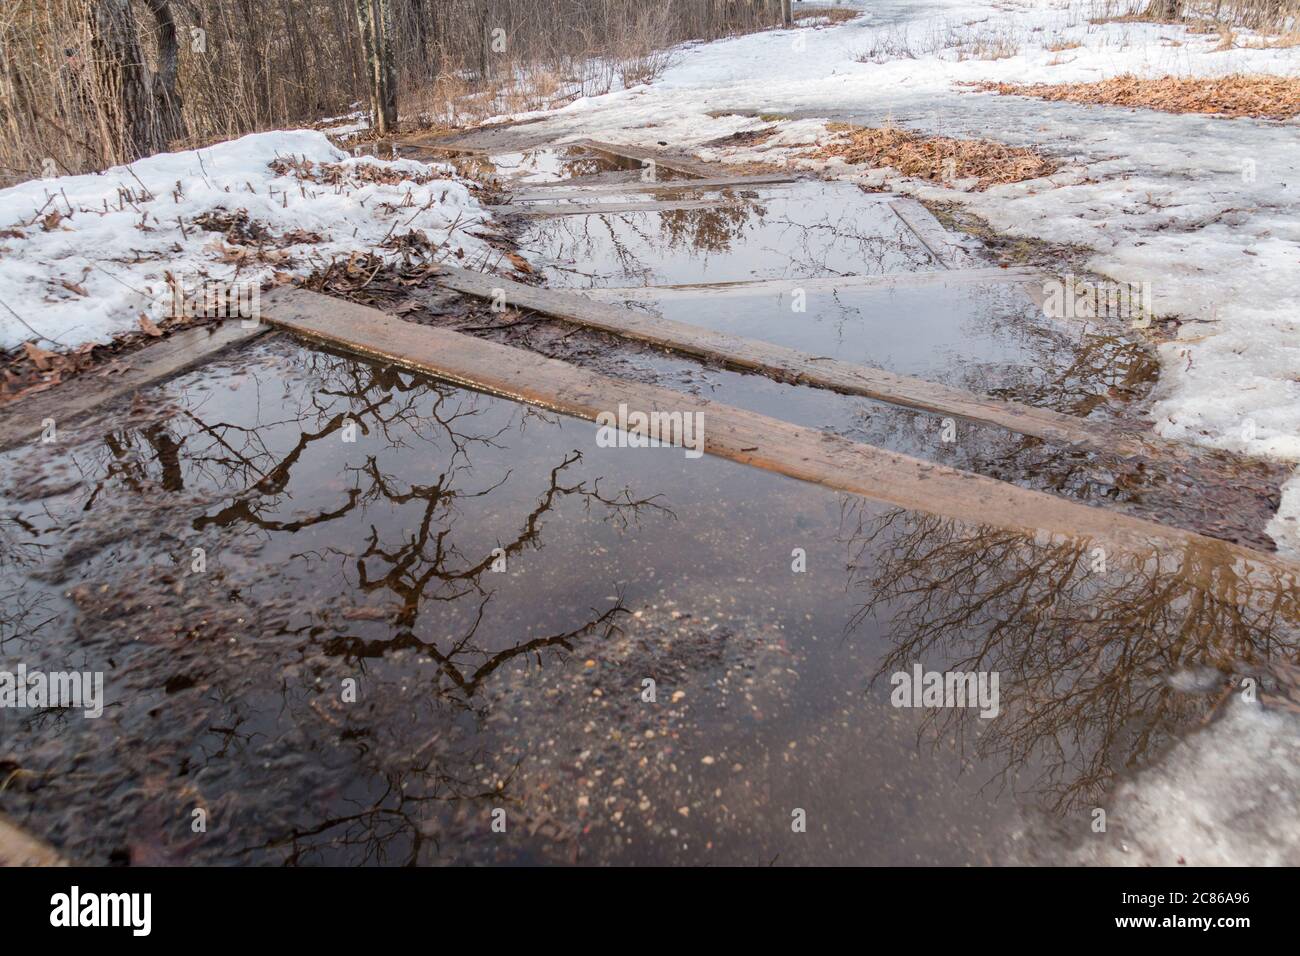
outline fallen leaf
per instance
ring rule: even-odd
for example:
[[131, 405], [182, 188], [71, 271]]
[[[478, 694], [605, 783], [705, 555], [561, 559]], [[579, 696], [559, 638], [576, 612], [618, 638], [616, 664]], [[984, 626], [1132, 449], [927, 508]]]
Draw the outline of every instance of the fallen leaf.
[[152, 337], [161, 337], [163, 333], [156, 324], [151, 321], [146, 315], [142, 314], [139, 317], [139, 323], [141, 328], [144, 333]]
[[28, 359], [41, 371], [47, 371], [52, 365], [52, 361], [54, 357], [53, 353], [42, 349], [29, 342], [23, 344]]

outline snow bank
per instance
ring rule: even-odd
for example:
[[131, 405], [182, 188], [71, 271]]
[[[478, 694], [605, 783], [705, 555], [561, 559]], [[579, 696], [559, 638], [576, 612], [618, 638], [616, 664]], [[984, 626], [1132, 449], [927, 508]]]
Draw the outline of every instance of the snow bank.
[[[487, 254], [485, 242], [465, 232], [487, 218], [465, 183], [449, 177], [418, 182], [439, 170], [411, 160], [387, 162], [368, 157], [350, 158], [318, 131], [284, 131], [251, 135], [201, 150], [162, 154], [102, 173], [28, 182], [0, 192], [0, 348], [10, 348], [33, 337], [32, 329], [67, 348], [88, 342], [104, 342], [124, 331], [138, 328], [141, 314], [156, 322], [172, 313], [172, 292], [165, 275], [243, 282], [264, 280], [275, 270], [306, 275], [323, 262], [357, 251], [374, 251], [390, 235], [421, 229], [435, 245], [446, 239], [450, 250], [462, 249], [468, 259]], [[227, 262], [215, 242], [221, 234], [202, 230], [193, 221], [204, 213], [241, 211], [276, 237], [295, 230], [317, 234], [321, 240], [283, 245], [287, 259], [276, 264]], [[389, 185], [347, 176], [333, 185], [276, 173], [269, 166], [276, 159], [303, 160], [339, 164], [347, 171], [361, 164], [376, 165], [408, 177]]]

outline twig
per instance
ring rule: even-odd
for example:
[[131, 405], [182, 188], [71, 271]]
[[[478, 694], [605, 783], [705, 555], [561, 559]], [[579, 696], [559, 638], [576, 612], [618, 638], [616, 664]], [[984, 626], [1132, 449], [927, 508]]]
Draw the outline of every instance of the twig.
[[16, 319], [25, 327], [40, 339], [62, 347], [66, 347], [63, 343], [58, 340], [45, 335], [35, 329], [2, 300], [0, 300], [0, 304]]

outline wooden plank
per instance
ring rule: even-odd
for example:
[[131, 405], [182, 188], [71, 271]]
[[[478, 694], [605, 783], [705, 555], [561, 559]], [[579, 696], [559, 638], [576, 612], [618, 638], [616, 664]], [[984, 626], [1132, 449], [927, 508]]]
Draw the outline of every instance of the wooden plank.
[[952, 236], [923, 204], [913, 198], [897, 198], [889, 204], [891, 209], [925, 247], [938, 264], [947, 269], [961, 269], [969, 267], [975, 261], [969, 253], [953, 240]]
[[641, 301], [652, 302], [662, 298], [737, 296], [787, 293], [799, 288], [805, 291], [906, 288], [936, 284], [971, 283], [1003, 283], [1012, 284], [1040, 282], [1046, 277], [1040, 270], [1027, 267], [999, 268], [993, 267], [877, 275], [822, 276], [788, 279], [770, 279], [681, 284], [661, 286], [604, 287], [581, 290], [584, 296], [605, 301]]
[[[614, 183], [604, 183], [589, 185], [577, 185], [575, 180], [562, 181], [533, 192], [523, 190], [513, 193], [511, 199], [516, 202], [575, 200], [607, 193], [653, 193], [708, 190], [713, 191], [729, 188], [785, 184], [798, 181], [798, 177], [787, 175], [764, 175], [760, 176], [741, 176], [704, 179], [662, 180], [647, 182], [636, 179]], [[883, 197], [897, 198], [891, 194], [865, 194]], [[558, 189], [557, 186], [571, 186], [566, 190]]]
[[535, 217], [549, 217], [670, 211], [694, 209], [717, 209], [738, 206], [739, 202], [720, 199], [696, 199], [698, 200], [628, 202], [585, 204], [575, 203], [567, 205], [491, 205], [484, 208], [495, 214]]
[[1062, 535], [1145, 555], [1162, 555], [1170, 548], [1197, 550], [1197, 557], [1232, 562], [1244, 559], [1297, 575], [1297, 566], [1280, 557], [947, 467], [661, 387], [606, 377], [527, 351], [512, 348], [444, 329], [411, 323], [364, 306], [285, 286], [263, 297], [265, 319], [307, 337], [464, 386], [592, 421], [624, 404], [633, 411], [702, 414], [704, 452], [899, 507], [1028, 534]]
[[843, 394], [856, 395], [924, 411], [997, 426], [1057, 443], [1122, 454], [1153, 455], [1160, 446], [1154, 439], [1123, 434], [1102, 425], [1048, 410], [1009, 402], [870, 367], [810, 355], [793, 349], [661, 318], [568, 293], [529, 286], [503, 278], [447, 266], [439, 270], [434, 279], [446, 288], [553, 316], [579, 324], [746, 371], [757, 372], [780, 381], [823, 388]]
[[627, 145], [619, 145], [593, 140], [582, 140], [565, 145], [579, 145], [587, 149], [628, 160], [634, 160], [644, 163], [651, 160], [659, 167], [692, 176], [707, 178], [719, 172], [719, 164], [704, 163], [680, 154], [665, 152]]
[[52, 388], [0, 407], [0, 451], [41, 435], [44, 420], [51, 419], [60, 427], [117, 398], [162, 380], [210, 358], [226, 348], [242, 343], [269, 330], [265, 323], [245, 329], [242, 320], [234, 319], [219, 324], [184, 330], [117, 360], [125, 368], [123, 372], [106, 375], [90, 371]]
[[[541, 192], [564, 189], [578, 189], [597, 186], [610, 186], [616, 188], [634, 186], [639, 183], [641, 173], [637, 170], [620, 169], [609, 171], [548, 181], [532, 181], [522, 178], [515, 178], [514, 183], [521, 189], [535, 190]], [[658, 180], [662, 182], [672, 182], [672, 180]]]
[[68, 865], [66, 860], [53, 848], [22, 830], [3, 817], [0, 817], [0, 867], [58, 867]]

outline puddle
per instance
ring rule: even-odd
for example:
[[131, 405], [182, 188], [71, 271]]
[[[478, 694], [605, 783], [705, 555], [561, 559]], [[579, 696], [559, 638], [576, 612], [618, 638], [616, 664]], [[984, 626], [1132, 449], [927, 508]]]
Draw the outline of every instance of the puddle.
[[[97, 721], [64, 711], [2, 711], [0, 809], [81, 862], [100, 863], [993, 863], [1027, 812], [1046, 813], [1081, 840], [1117, 774], [1150, 760], [1213, 713], [1223, 682], [1170, 679], [1186, 671], [1254, 673], [1297, 650], [1295, 581], [1228, 561], [1212, 546], [1091, 568], [1083, 543], [1048, 542], [890, 509], [716, 458], [686, 459], [680, 449], [599, 449], [592, 426], [275, 338], [155, 389], [48, 446], [33, 445], [0, 457], [4, 668], [103, 670], [108, 707]], [[925, 668], [999, 671], [999, 716], [891, 707], [891, 673]], [[506, 833], [492, 831], [493, 810], [505, 810]], [[793, 549], [806, 551], [806, 571], [792, 571]], [[194, 832], [194, 810], [206, 810], [207, 832]]]
[[873, 275], [934, 269], [933, 257], [886, 205], [865, 200], [855, 185], [801, 181], [787, 186], [734, 191], [736, 202], [712, 208], [561, 216], [520, 220], [517, 238], [550, 286], [576, 288], [658, 285], [846, 275]]
[[[749, 292], [737, 289], [699, 292], [644, 293], [620, 303], [664, 318], [792, 348], [814, 356], [871, 366], [975, 391], [1028, 398], [1058, 385], [1078, 359], [1072, 352], [1081, 352], [1094, 379], [1084, 385], [1077, 405], [1057, 410], [1085, 416], [1108, 387], [1134, 390], [1154, 377], [1154, 363], [1144, 368], [1136, 344], [1124, 349], [1117, 335], [1084, 327], [1074, 330], [1045, 322], [1040, 310], [1017, 284], [1002, 282], [978, 283], [958, 279], [898, 287], [811, 286]], [[600, 292], [603, 301], [619, 301], [617, 292]]]
[[[942, 416], [816, 388], [775, 382], [761, 375], [735, 372], [559, 322], [525, 323], [517, 327], [489, 331], [474, 318], [475, 333], [513, 347], [528, 349], [605, 375], [666, 387], [948, 466], [1270, 551], [1274, 543], [1264, 530], [1276, 508], [1286, 471], [1266, 463], [1243, 462], [1206, 452], [1172, 463], [1066, 448], [990, 426], [957, 420], [949, 431]], [[974, 382], [957, 354], [933, 368], [935, 380], [963, 387], [987, 388], [1006, 398], [1096, 419], [1144, 427], [1134, 419], [1156, 374], [1148, 352], [1132, 340], [1098, 331], [1072, 349], [1060, 348], [1049, 333], [1038, 340], [1026, 333], [1024, 345], [1041, 364], [1024, 366], [987, 361], [978, 369], [983, 378]]]

